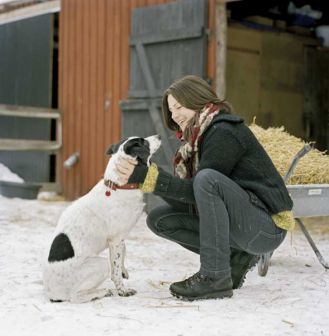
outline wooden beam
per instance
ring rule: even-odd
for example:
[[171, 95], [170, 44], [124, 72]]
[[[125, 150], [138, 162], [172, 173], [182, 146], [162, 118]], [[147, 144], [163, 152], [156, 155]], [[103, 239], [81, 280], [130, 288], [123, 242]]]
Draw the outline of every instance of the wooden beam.
[[136, 44], [136, 49], [138, 57], [144, 78], [146, 82], [148, 93], [149, 91], [149, 97], [152, 98], [156, 97], [155, 90], [155, 85], [151, 71], [149, 67], [149, 64], [147, 56], [145, 50], [144, 46], [141, 42]]
[[0, 14], [0, 25], [6, 24], [41, 15], [50, 13], [59, 12], [60, 10], [60, 0], [51, 0], [53, 1], [41, 2], [43, 3], [34, 4], [22, 8], [14, 9], [4, 13]]
[[162, 146], [167, 162], [171, 162], [172, 160], [171, 146], [164, 127], [163, 128], [163, 123], [161, 118], [160, 116], [160, 112], [156, 105], [155, 101], [151, 101], [149, 105], [149, 113], [153, 123], [155, 130], [156, 128], [156, 133], [160, 135], [163, 146]]
[[19, 117], [42, 118], [56, 119], [60, 119], [61, 117], [61, 113], [59, 110], [55, 109], [44, 108], [38, 107], [31, 107], [14, 105], [10, 105], [0, 104], [0, 116]]
[[0, 150], [19, 150], [17, 151], [32, 150], [54, 152], [58, 151], [62, 146], [62, 125], [61, 114], [60, 110], [47, 108], [35, 107], [20, 106], [14, 105], [8, 105], [0, 104], [0, 116], [15, 117], [35, 118], [39, 118], [56, 119], [56, 135], [57, 141], [53, 141], [16, 139], [8, 139], [0, 138]]
[[61, 144], [55, 141], [38, 140], [20, 139], [7, 139], [1, 138], [0, 141], [0, 150], [3, 151], [43, 151], [54, 152], [58, 151], [61, 147]]
[[[128, 93], [128, 97], [133, 98], [148, 98], [149, 96], [149, 92], [146, 90], [129, 90]], [[153, 92], [156, 97], [160, 97], [161, 98], [163, 94], [163, 90], [156, 90], [155, 88], [154, 92]]]
[[216, 4], [216, 65], [216, 93], [220, 99], [226, 99], [226, 60], [227, 38], [227, 19], [226, 6], [225, 1], [217, 1]]
[[203, 35], [202, 27], [198, 28], [178, 29], [167, 31], [162, 32], [161, 35], [153, 34], [136, 35], [130, 38], [130, 46], [140, 43], [144, 45], [147, 44], [170, 42], [179, 40], [183, 40], [197, 38]]

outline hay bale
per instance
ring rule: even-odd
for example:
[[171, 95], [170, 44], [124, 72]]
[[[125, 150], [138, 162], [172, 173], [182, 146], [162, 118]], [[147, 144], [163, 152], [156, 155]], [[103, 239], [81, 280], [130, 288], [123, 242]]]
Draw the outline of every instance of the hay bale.
[[[299, 150], [306, 144], [303, 140], [291, 135], [284, 130], [284, 127], [265, 129], [253, 123], [249, 127], [268, 154], [281, 175], [281, 177], [285, 175], [293, 159]], [[300, 159], [287, 184], [329, 184], [329, 156], [325, 153], [313, 148], [310, 152]]]

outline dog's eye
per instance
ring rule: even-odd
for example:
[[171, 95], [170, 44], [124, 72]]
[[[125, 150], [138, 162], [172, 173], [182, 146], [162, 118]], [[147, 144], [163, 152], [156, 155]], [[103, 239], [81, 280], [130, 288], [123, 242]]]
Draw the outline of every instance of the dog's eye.
[[146, 144], [143, 143], [145, 142], [141, 140], [143, 139], [138, 139], [140, 140], [136, 141], [137, 142], [133, 145], [136, 147], [142, 147]]

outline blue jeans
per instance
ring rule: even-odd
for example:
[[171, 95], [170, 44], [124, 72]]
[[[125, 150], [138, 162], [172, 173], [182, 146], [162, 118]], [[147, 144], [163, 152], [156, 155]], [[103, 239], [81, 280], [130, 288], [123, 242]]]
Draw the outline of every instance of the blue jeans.
[[147, 218], [147, 225], [155, 234], [175, 242], [192, 251], [200, 254], [200, 273], [214, 278], [226, 277], [231, 274], [230, 265], [230, 257], [231, 247], [253, 254], [260, 254], [273, 251], [281, 244], [287, 232], [276, 226], [263, 203], [253, 194], [247, 192], [229, 178], [215, 170], [209, 169], [203, 169], [197, 173], [194, 179], [193, 186], [196, 203], [197, 211], [191, 211], [191, 205], [181, 203], [177, 201], [167, 200], [168, 204], [152, 209]]

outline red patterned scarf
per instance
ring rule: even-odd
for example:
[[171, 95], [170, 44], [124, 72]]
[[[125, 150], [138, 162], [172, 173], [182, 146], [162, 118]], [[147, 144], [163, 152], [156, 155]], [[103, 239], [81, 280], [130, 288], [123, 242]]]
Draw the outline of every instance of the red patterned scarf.
[[[213, 104], [207, 104], [201, 111], [199, 117], [197, 125], [193, 126], [193, 131], [191, 137], [177, 150], [174, 161], [174, 166], [175, 174], [181, 178], [185, 178], [189, 179], [192, 178], [198, 169], [199, 164], [198, 151], [198, 147], [201, 140], [201, 137], [206, 128], [210, 125], [215, 115], [219, 114], [219, 109], [217, 105]], [[177, 132], [178, 139], [182, 137], [182, 132]]]

